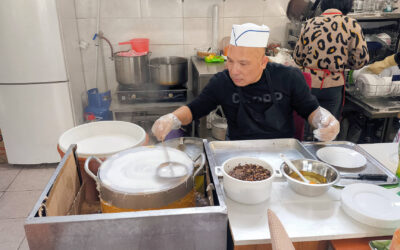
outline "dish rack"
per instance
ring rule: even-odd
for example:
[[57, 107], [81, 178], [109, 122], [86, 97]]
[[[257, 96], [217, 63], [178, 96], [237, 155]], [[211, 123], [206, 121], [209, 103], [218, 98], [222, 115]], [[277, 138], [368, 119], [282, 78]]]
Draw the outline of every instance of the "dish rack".
[[358, 77], [355, 83], [355, 94], [360, 95], [367, 98], [372, 97], [387, 97], [400, 96], [400, 81], [392, 81], [392, 76], [382, 77], [378, 75], [369, 74], [365, 74]]

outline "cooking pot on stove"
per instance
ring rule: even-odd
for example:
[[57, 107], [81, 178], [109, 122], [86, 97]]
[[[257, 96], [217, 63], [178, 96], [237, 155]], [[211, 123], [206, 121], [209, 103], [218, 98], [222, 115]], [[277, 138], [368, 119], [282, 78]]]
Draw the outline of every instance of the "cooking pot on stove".
[[[200, 155], [199, 159], [195, 159], [196, 162], [201, 159], [200, 166], [195, 172], [194, 167], [195, 163], [183, 152], [176, 149], [167, 147], [169, 157], [175, 161], [184, 164], [188, 169], [188, 175], [176, 178], [160, 177], [157, 173], [157, 169], [160, 164], [166, 161], [162, 147], [144, 147], [142, 146], [117, 153], [103, 162], [93, 156], [89, 157], [85, 163], [85, 171], [96, 181], [100, 194], [102, 213], [160, 209], [191, 207], [195, 207], [194, 178], [202, 169], [205, 163], [205, 158], [204, 153]], [[97, 176], [92, 173], [88, 167], [89, 163], [93, 159], [101, 163]]]
[[119, 84], [126, 85], [132, 85], [136, 86], [151, 82], [150, 81], [150, 77], [148, 63], [149, 65], [149, 54], [138, 56], [119, 56], [118, 52], [113, 55], [115, 63], [116, 78]]
[[181, 57], [170, 56], [168, 57], [162, 57], [154, 58], [150, 60], [150, 66], [149, 64], [150, 70], [151, 82], [165, 86], [176, 86], [181, 85], [187, 82], [188, 76], [188, 59]]

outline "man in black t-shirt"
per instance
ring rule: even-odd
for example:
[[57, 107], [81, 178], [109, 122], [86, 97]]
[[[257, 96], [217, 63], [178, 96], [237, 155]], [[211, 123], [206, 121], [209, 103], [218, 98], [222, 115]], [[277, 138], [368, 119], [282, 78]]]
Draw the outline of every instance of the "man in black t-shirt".
[[179, 108], [172, 113], [162, 116], [154, 123], [152, 130], [157, 139], [163, 140], [170, 131], [208, 114], [220, 104], [228, 121], [228, 136], [230, 140], [285, 138], [293, 137], [294, 133], [293, 110], [309, 121], [315, 128], [314, 133], [315, 137], [323, 141], [333, 140], [339, 132], [339, 123], [328, 111], [319, 106], [318, 101], [311, 93], [300, 70], [295, 68], [273, 63], [268, 63], [268, 58], [265, 54], [265, 49], [268, 39], [270, 29], [266, 26], [260, 26], [253, 24], [233, 25], [230, 45], [228, 49], [227, 71], [216, 73], [197, 98], [187, 105]]

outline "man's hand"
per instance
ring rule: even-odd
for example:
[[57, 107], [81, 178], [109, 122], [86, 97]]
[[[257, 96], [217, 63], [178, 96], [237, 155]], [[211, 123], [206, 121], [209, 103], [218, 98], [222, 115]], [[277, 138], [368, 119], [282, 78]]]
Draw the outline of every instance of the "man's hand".
[[375, 62], [367, 67], [368, 70], [375, 74], [380, 74], [384, 69], [392, 66], [396, 66], [397, 64], [394, 58], [395, 55], [393, 55], [386, 57], [384, 60]]
[[152, 127], [152, 132], [159, 141], [163, 141], [170, 131], [174, 129], [179, 129], [181, 125], [181, 123], [179, 119], [172, 113], [170, 113], [163, 116], [156, 120]]
[[316, 128], [313, 132], [314, 135], [318, 140], [323, 141], [330, 141], [335, 139], [338, 134], [340, 130], [340, 125], [336, 118], [328, 111], [321, 107], [319, 107], [310, 115], [309, 120], [314, 128]]

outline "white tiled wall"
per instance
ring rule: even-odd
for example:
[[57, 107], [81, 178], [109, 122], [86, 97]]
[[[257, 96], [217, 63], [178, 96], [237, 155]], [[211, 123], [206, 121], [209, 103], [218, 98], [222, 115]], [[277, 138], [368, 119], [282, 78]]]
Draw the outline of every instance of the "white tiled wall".
[[[76, 14], [80, 40], [89, 43], [89, 47], [82, 52], [84, 72], [88, 88], [95, 87], [95, 45], [92, 39], [96, 29], [96, 21], [98, 10], [98, 3], [100, 3], [100, 29], [113, 45], [116, 51], [129, 49], [127, 45], [118, 45], [118, 43], [135, 38], [146, 37], [150, 39], [150, 45], [151, 57], [166, 56], [182, 56], [189, 57], [195, 53], [194, 48], [199, 47], [210, 46], [212, 38], [212, 8], [216, 3], [219, 7], [219, 40], [226, 36], [230, 36], [232, 24], [251, 22], [258, 24], [267, 24], [271, 30], [270, 41], [286, 43], [286, 25], [289, 21], [286, 17], [286, 7], [289, 0], [161, 0], [75, 0]], [[109, 57], [110, 50], [105, 42], [104, 49], [106, 65], [107, 79], [110, 88], [115, 89], [117, 85], [115, 78], [114, 65]], [[105, 83], [103, 73], [99, 72], [98, 77], [100, 85]]]

